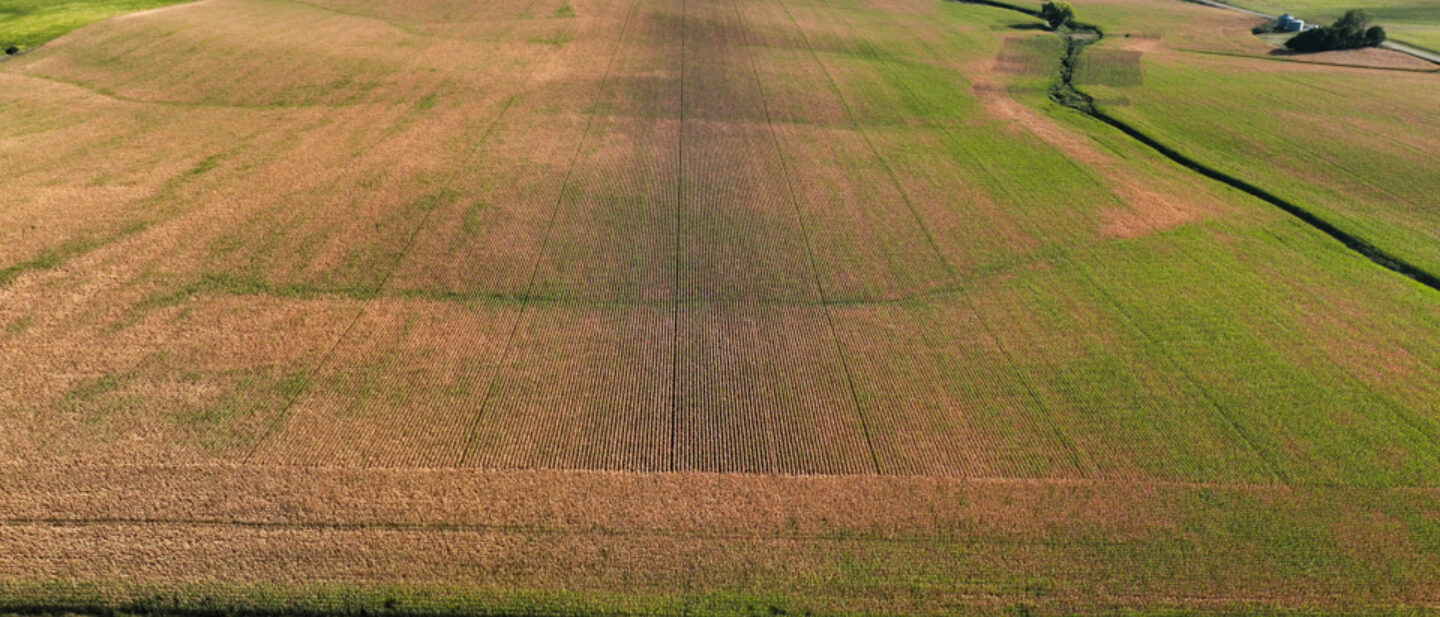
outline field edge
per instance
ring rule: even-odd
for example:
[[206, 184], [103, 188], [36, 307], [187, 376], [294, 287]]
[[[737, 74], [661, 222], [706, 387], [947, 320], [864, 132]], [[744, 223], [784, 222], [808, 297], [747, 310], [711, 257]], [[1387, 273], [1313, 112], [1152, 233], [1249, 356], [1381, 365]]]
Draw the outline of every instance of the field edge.
[[1040, 598], [1033, 602], [959, 604], [925, 613], [909, 611], [844, 610], [812, 606], [807, 599], [788, 595], [723, 592], [660, 595], [558, 590], [508, 590], [389, 584], [325, 583], [300, 585], [223, 583], [170, 585], [147, 583], [103, 583], [69, 580], [11, 580], [0, 580], [0, 617], [37, 617], [43, 615], [163, 615], [181, 617], [333, 617], [340, 616], [447, 617], [455, 616], [616, 617], [628, 615], [706, 617], [774, 617], [793, 614], [814, 617], [848, 617], [894, 615], [1057, 615], [1196, 616], [1429, 617], [1440, 615], [1435, 607], [1363, 606], [1318, 609], [1281, 606], [1254, 600], [1215, 603], [1204, 606], [1183, 603], [1137, 607], [1121, 603], [1080, 606], [1049, 603]]

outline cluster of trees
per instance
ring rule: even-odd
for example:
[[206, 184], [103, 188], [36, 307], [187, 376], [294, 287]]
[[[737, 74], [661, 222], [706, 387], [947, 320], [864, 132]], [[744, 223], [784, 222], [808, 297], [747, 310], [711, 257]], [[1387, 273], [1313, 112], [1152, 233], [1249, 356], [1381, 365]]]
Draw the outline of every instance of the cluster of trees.
[[1071, 3], [1060, 1], [1048, 1], [1043, 4], [1040, 13], [1040, 17], [1053, 29], [1058, 29], [1062, 27], [1068, 27], [1072, 25], [1075, 19], [1075, 12]]
[[19, 53], [19, 48], [13, 45], [4, 48], [4, 53], [7, 55], [14, 55]]
[[1386, 40], [1386, 33], [1381, 26], [1369, 26], [1369, 16], [1362, 10], [1354, 9], [1347, 12], [1331, 26], [1314, 28], [1300, 33], [1286, 42], [1286, 47], [1294, 51], [1311, 52], [1378, 46]]

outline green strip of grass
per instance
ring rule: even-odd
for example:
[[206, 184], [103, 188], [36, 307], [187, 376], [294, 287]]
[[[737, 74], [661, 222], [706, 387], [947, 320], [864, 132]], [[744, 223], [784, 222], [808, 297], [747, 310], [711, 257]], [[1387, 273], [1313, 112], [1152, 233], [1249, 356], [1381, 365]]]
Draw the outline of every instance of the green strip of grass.
[[[599, 617], [685, 615], [689, 617], [749, 617], [873, 615], [908, 614], [902, 610], [847, 612], [810, 606], [795, 598], [758, 594], [731, 593], [640, 595], [605, 592], [496, 590], [463, 589], [449, 587], [330, 585], [307, 586], [222, 584], [162, 586], [135, 584], [117, 586], [67, 581], [28, 582], [0, 580], [0, 615], [167, 615], [181, 617], [337, 617], [341, 616], [394, 617], [455, 617], [566, 616]], [[1086, 606], [1060, 610], [1060, 614], [1102, 614], [1140, 617], [1153, 615], [1288, 616], [1324, 617], [1328, 615], [1381, 616], [1436, 615], [1432, 609], [1360, 606], [1330, 611], [1280, 607], [1264, 604], [1236, 602], [1212, 605], [1202, 610], [1169, 606], [1134, 609]], [[951, 609], [947, 615], [979, 614], [1032, 615], [1029, 605], [1017, 604], [1002, 608]]]
[[192, 0], [67, 0], [62, 2], [53, 0], [0, 0], [0, 49], [14, 47], [22, 51], [36, 47], [83, 26], [121, 14], [187, 2]]
[[603, 617], [630, 615], [750, 615], [766, 617], [789, 614], [795, 608], [784, 598], [729, 594], [685, 595], [632, 595], [603, 592], [495, 590], [395, 585], [352, 585], [336, 584], [301, 586], [261, 584], [107, 585], [70, 581], [0, 581], [0, 615], [139, 615], [285, 617], [378, 616], [410, 617], [563, 616], [577, 615]]

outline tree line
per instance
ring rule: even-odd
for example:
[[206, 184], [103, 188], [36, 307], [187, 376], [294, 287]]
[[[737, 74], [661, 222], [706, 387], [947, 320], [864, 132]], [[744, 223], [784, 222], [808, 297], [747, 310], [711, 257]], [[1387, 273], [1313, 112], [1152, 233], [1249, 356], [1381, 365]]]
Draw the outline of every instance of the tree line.
[[1288, 40], [1284, 45], [1290, 50], [1302, 52], [1313, 52], [1378, 46], [1386, 40], [1386, 31], [1380, 26], [1370, 26], [1370, 20], [1366, 12], [1357, 8], [1348, 11], [1331, 26], [1314, 28], [1304, 31]]

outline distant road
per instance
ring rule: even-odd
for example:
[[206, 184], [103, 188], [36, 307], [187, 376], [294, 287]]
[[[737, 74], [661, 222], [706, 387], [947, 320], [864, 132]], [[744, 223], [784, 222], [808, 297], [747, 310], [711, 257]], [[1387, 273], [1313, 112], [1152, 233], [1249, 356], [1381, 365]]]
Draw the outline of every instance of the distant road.
[[[1405, 44], [1392, 41], [1385, 41], [1380, 47], [1410, 55], [1435, 64], [1440, 65], [1440, 54], [1416, 48]], [[1275, 16], [1235, 6], [1214, 0], [1185, 0], [1185, 1], [1234, 11], [1257, 17], [1274, 20]]]
[[1380, 45], [1384, 48], [1411, 55], [1436, 64], [1440, 64], [1440, 53], [1431, 52], [1394, 41], [1387, 41]]

